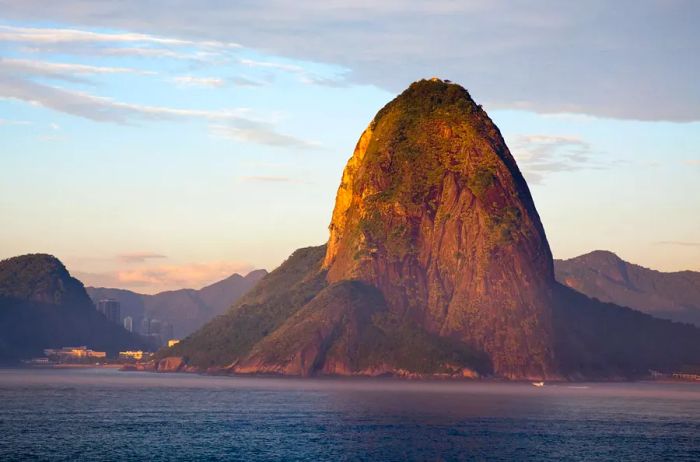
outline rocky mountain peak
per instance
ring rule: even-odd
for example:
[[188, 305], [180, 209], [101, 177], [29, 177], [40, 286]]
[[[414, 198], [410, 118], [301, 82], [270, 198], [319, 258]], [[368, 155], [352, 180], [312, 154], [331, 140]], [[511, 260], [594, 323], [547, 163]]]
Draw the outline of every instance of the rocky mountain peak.
[[328, 245], [298, 250], [228, 311], [158, 357], [176, 356], [200, 370], [223, 370], [235, 373], [267, 373], [305, 376], [314, 374], [419, 377], [430, 375], [476, 378], [482, 375], [531, 380], [644, 377], [650, 369], [666, 371], [700, 361], [700, 342], [696, 328], [660, 320], [633, 310], [592, 300], [554, 281], [552, 255], [530, 192], [497, 127], [463, 87], [438, 79], [418, 81], [379, 111], [361, 137], [342, 175], [331, 223]]
[[[330, 283], [353, 278], [362, 280], [380, 289], [392, 311], [412, 318], [438, 334], [457, 336], [486, 350], [502, 350], [503, 342], [511, 344], [509, 350], [534, 358], [533, 368], [547, 368], [549, 354], [545, 345], [549, 330], [547, 288], [554, 282], [551, 252], [528, 188], [499, 131], [485, 112], [461, 86], [436, 79], [417, 81], [379, 112], [362, 135], [344, 171], [330, 227], [330, 239], [324, 263]], [[498, 339], [491, 330], [496, 319], [507, 319], [511, 326], [506, 337]]]

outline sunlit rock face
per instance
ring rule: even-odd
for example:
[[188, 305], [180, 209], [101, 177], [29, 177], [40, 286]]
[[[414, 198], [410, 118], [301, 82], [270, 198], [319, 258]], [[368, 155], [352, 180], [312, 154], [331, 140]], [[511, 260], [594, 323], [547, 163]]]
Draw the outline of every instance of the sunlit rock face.
[[356, 278], [380, 289], [391, 311], [414, 320], [433, 333], [456, 337], [490, 354], [495, 372], [507, 376], [546, 376], [552, 371], [551, 330], [551, 287], [554, 281], [551, 253], [530, 192], [497, 127], [462, 87], [435, 79], [416, 82], [382, 109], [363, 133], [343, 173], [330, 228], [330, 238], [324, 262], [329, 283]]
[[190, 368], [246, 374], [319, 375], [391, 375], [403, 377], [502, 377], [514, 379], [613, 379], [645, 377], [652, 370], [672, 371], [687, 365], [700, 365], [700, 329], [660, 320], [633, 310], [592, 300], [554, 281], [552, 255], [528, 188], [496, 126], [462, 87], [436, 79], [417, 81], [380, 111], [362, 135], [344, 171], [336, 199], [328, 245], [299, 249], [227, 312], [157, 357], [181, 356]]

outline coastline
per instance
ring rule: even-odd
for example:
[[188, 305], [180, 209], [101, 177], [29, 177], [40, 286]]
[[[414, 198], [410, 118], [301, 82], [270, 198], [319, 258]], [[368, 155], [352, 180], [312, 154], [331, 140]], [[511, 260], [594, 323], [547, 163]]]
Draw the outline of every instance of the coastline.
[[158, 374], [186, 374], [216, 377], [251, 378], [308, 379], [312, 380], [325, 379], [384, 379], [411, 382], [519, 383], [530, 384], [542, 382], [547, 385], [556, 385], [594, 383], [692, 383], [700, 385], [700, 379], [685, 378], [668, 376], [658, 377], [651, 376], [595, 378], [588, 377], [543, 379], [539, 378], [512, 378], [493, 376], [466, 376], [454, 374], [429, 374], [409, 373], [405, 371], [390, 371], [374, 374], [322, 374], [303, 376], [272, 372], [242, 372], [234, 371], [229, 368], [210, 368], [205, 370], [187, 365], [183, 362], [170, 360], [161, 365], [162, 360], [158, 362], [138, 363], [73, 364], [68, 363], [54, 364], [8, 364], [0, 365], [0, 369], [25, 369], [29, 370], [44, 369], [69, 370], [74, 369], [111, 369], [123, 372], [146, 372]]

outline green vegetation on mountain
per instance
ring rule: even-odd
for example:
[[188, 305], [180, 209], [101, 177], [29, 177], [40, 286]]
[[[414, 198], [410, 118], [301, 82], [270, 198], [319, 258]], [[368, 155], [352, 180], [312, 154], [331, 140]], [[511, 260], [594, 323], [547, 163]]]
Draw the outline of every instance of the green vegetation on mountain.
[[554, 315], [558, 367], [562, 374], [567, 377], [595, 379], [644, 377], [651, 370], [670, 372], [681, 370], [685, 367], [700, 365], [700, 329], [694, 326], [658, 319], [635, 310], [591, 299], [569, 288], [556, 284], [557, 303]]
[[298, 250], [228, 311], [174, 347], [161, 351], [158, 357], [181, 356], [191, 367], [235, 372], [306, 376], [315, 374], [420, 376], [430, 374], [466, 377], [489, 375], [513, 379], [545, 379], [624, 378], [644, 376], [651, 369], [667, 371], [700, 364], [700, 329], [661, 320], [624, 308], [592, 300], [555, 282], [552, 255], [529, 189], [496, 126], [461, 86], [434, 79], [417, 82], [383, 108], [362, 135], [344, 171], [337, 194], [328, 245]]
[[265, 276], [254, 288], [243, 297], [226, 313], [213, 319], [202, 328], [171, 349], [165, 350], [161, 354], [184, 356], [190, 364], [200, 367], [220, 366], [230, 364], [249, 352], [256, 342], [272, 332], [290, 316], [316, 295], [326, 285], [325, 274], [321, 269], [321, 262], [325, 253], [325, 246], [304, 248], [297, 250], [279, 268]]
[[64, 303], [85, 303], [83, 296], [83, 285], [77, 279], [71, 278], [63, 264], [53, 256], [45, 254], [31, 254], [0, 261], [0, 296], [21, 300], [39, 302], [57, 305]]
[[0, 362], [14, 362], [21, 359], [42, 355], [43, 349], [82, 345], [114, 355], [120, 350], [146, 348], [144, 342], [138, 337], [129, 333], [119, 325], [110, 322], [103, 315], [96, 311], [81, 282], [71, 276], [61, 262], [53, 256], [41, 254], [18, 256], [0, 262]]

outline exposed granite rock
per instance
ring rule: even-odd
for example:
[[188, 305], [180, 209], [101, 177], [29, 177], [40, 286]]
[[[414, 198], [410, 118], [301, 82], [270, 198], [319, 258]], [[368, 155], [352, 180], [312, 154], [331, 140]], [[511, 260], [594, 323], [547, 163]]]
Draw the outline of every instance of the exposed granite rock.
[[158, 357], [179, 356], [200, 370], [223, 370], [244, 374], [399, 376], [409, 378], [437, 377], [462, 378], [497, 377], [526, 380], [557, 379], [602, 379], [643, 376], [649, 369], [670, 370], [686, 364], [700, 364], [700, 329], [656, 319], [629, 309], [592, 300], [555, 282], [551, 253], [530, 193], [496, 126], [462, 87], [434, 79], [415, 83], [379, 112], [362, 136], [344, 172], [337, 195], [328, 245], [298, 250], [230, 310], [172, 348], [160, 352]]
[[158, 361], [155, 368], [157, 372], [177, 372], [181, 371], [184, 367], [186, 363], [182, 357], [172, 356], [161, 359]]
[[498, 130], [486, 114], [460, 86], [439, 81], [421, 81], [413, 84], [402, 94], [381, 110], [361, 137], [344, 171], [331, 223], [328, 249], [324, 262], [330, 282], [352, 279], [360, 279], [380, 289], [393, 313], [410, 317], [432, 332], [456, 337], [490, 354], [495, 372], [507, 376], [539, 376], [552, 374], [553, 358], [551, 347], [551, 286], [554, 281], [551, 253], [529, 190]]

